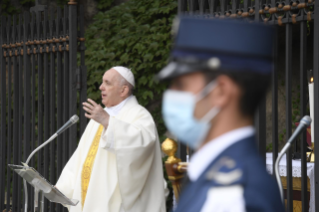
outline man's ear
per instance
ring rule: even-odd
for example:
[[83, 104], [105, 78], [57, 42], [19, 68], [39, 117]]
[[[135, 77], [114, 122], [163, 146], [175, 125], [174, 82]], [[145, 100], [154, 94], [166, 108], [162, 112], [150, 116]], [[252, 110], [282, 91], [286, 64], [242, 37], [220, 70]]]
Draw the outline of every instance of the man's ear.
[[121, 95], [121, 97], [124, 97], [128, 95], [129, 89], [127, 85], [123, 85], [125, 86], [122, 86]]
[[216, 80], [217, 86], [214, 93], [214, 98], [215, 106], [222, 108], [226, 106], [231, 102], [234, 97], [236, 90], [236, 88], [233, 80], [229, 77], [225, 75], [221, 75], [216, 78]]

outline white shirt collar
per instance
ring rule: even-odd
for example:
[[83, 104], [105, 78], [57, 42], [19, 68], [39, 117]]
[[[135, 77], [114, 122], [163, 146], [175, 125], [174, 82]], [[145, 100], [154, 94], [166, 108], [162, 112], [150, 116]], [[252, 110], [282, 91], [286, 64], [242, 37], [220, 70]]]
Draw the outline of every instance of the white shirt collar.
[[117, 116], [127, 101], [129, 99], [133, 96], [132, 95], [128, 97], [124, 100], [118, 104], [114, 106], [107, 108], [109, 107], [105, 107], [104, 110], [111, 116]]
[[233, 144], [247, 137], [254, 135], [255, 131], [251, 125], [247, 127], [243, 127], [226, 133], [212, 140], [206, 144], [194, 154], [191, 158], [188, 168], [188, 174], [191, 181], [196, 181], [214, 159], [218, 156], [227, 148]]

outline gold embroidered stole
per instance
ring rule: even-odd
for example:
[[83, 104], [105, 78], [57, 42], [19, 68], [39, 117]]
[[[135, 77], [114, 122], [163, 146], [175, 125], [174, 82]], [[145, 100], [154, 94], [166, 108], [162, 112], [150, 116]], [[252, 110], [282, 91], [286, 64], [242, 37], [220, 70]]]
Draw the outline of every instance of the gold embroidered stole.
[[103, 130], [103, 126], [101, 124], [96, 134], [92, 143], [85, 161], [82, 170], [81, 178], [82, 196], [82, 208], [84, 207], [87, 191], [89, 184], [92, 170], [94, 162], [98, 149], [101, 135]]

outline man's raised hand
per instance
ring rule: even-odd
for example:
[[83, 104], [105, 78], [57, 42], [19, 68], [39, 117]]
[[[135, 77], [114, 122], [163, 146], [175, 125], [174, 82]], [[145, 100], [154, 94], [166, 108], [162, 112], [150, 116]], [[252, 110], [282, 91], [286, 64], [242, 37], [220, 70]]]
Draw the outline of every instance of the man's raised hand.
[[87, 99], [88, 102], [83, 102], [83, 109], [86, 111], [85, 116], [86, 117], [92, 119], [101, 124], [106, 128], [108, 127], [109, 119], [109, 114], [104, 110], [100, 104], [98, 104], [92, 100], [91, 99]]

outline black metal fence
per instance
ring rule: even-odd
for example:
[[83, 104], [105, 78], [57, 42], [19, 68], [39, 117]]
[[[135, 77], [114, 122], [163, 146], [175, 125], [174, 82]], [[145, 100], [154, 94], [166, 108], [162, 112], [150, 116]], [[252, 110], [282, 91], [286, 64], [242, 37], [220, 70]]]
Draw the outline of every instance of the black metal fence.
[[[86, 68], [84, 62], [84, 21], [83, 16], [77, 16], [78, 10], [83, 14], [83, 7], [77, 7], [77, 3], [71, 0], [64, 9], [58, 8], [48, 11], [46, 6], [37, 4], [27, 12], [17, 16], [1, 17], [0, 52], [0, 134], [0, 211], [10, 211], [10, 206], [14, 212], [21, 211], [24, 205], [22, 179], [8, 168], [7, 164], [18, 164], [26, 160], [31, 151], [46, 140], [74, 114], [80, 114], [80, 124], [71, 128], [34, 156], [29, 165], [33, 166], [45, 177], [55, 184], [64, 166], [76, 148], [78, 140], [86, 125], [86, 119], [79, 103], [86, 100]], [[50, 203], [46, 199], [44, 211], [63, 211], [62, 206]], [[30, 186], [28, 190], [29, 196], [29, 211], [33, 211], [33, 192]]]
[[[285, 28], [285, 32], [280, 34], [285, 43], [284, 60], [278, 61], [279, 50], [278, 37], [275, 47], [275, 65], [272, 77], [272, 103], [271, 107], [272, 115], [272, 120], [271, 125], [272, 131], [273, 165], [278, 154], [278, 144], [279, 138], [278, 127], [278, 64], [282, 64], [285, 68], [285, 72], [286, 128], [286, 138], [290, 137], [292, 133], [292, 55], [293, 50], [292, 36], [296, 36], [292, 31], [293, 29], [299, 33], [299, 45], [298, 49], [299, 53], [300, 99], [300, 117], [306, 115], [307, 103], [307, 69], [310, 56], [313, 58], [314, 86], [314, 105], [315, 111], [314, 118], [314, 140], [319, 141], [319, 110], [316, 110], [319, 106], [319, 88], [318, 84], [319, 80], [319, 5], [312, 0], [253, 0], [178, 0], [178, 13], [182, 14], [206, 16], [208, 18], [223, 18], [244, 19], [250, 21], [258, 21], [274, 25], [282, 32]], [[261, 154], [265, 156], [266, 150], [266, 98], [260, 106], [256, 115], [255, 123], [259, 142], [258, 147]], [[302, 211], [309, 211], [309, 200], [307, 192], [306, 140], [306, 133], [303, 133], [300, 144], [302, 163], [302, 184], [301, 196], [302, 204]], [[293, 211], [292, 163], [292, 148], [287, 155], [287, 202], [286, 207], [289, 212]], [[315, 205], [316, 211], [319, 211], [319, 162], [315, 163], [315, 199]], [[313, 28], [313, 36], [307, 36], [307, 24], [314, 21]], [[309, 46], [307, 42], [313, 42], [312, 51], [312, 55], [307, 54]], [[319, 155], [319, 148], [315, 146], [314, 154]], [[313, 37], [313, 41], [309, 41], [309, 37]], [[185, 159], [185, 154], [180, 156]]]

